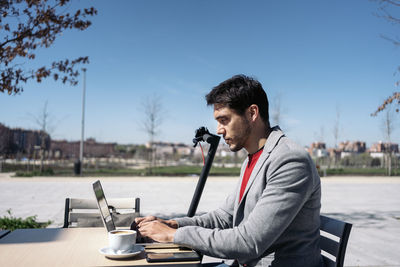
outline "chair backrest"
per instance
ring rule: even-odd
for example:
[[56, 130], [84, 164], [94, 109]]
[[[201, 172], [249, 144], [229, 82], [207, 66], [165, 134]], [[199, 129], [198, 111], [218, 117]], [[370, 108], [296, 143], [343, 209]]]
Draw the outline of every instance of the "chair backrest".
[[0, 229], [0, 238], [1, 238], [5, 236], [9, 233], [10, 233], [10, 230], [4, 230]]
[[[65, 203], [64, 228], [77, 227], [103, 227], [103, 223], [98, 208], [97, 203], [95, 199], [66, 198]], [[112, 215], [116, 226], [130, 226], [134, 218], [140, 216], [140, 198], [112, 198], [107, 200], [110, 209], [112, 209]]]
[[344, 260], [347, 244], [352, 226], [352, 224], [348, 223], [325, 216], [321, 215], [320, 217], [321, 221], [320, 232], [321, 233], [320, 238], [321, 253], [324, 261], [324, 266], [329, 267], [342, 267]]

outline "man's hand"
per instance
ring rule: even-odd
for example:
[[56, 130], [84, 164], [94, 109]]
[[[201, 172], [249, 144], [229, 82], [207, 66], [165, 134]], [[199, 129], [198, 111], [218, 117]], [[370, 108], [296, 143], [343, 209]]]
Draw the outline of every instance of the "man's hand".
[[139, 217], [135, 218], [135, 222], [138, 226], [139, 228], [140, 226], [140, 224], [147, 222], [153, 221], [156, 220], [162, 221], [162, 219], [160, 219], [154, 216], [147, 216], [145, 217]]
[[158, 242], [173, 242], [176, 230], [165, 223], [167, 221], [163, 220], [158, 220], [154, 219], [156, 220], [141, 220], [138, 225], [138, 229], [141, 235], [152, 239]]
[[174, 220], [165, 220], [158, 218], [154, 216], [149, 216], [145, 217], [136, 217], [130, 228], [138, 232], [138, 236], [141, 238], [143, 237], [152, 239], [158, 242], [173, 242], [174, 235], [178, 227], [178, 223]]
[[154, 216], [149, 216], [145, 217], [139, 217], [135, 218], [135, 222], [136, 226], [140, 228], [142, 224], [147, 223], [153, 221], [158, 221], [167, 225], [171, 227], [172, 228], [177, 229], [178, 227], [178, 223], [174, 220], [165, 220], [158, 218]]

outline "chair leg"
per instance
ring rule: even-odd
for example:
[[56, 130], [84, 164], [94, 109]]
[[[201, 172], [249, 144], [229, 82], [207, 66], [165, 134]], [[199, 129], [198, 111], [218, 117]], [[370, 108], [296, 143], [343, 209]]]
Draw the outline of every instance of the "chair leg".
[[135, 201], [135, 213], [136, 211], [139, 215], [140, 213], [140, 198], [136, 198]]
[[68, 198], [66, 198], [65, 203], [65, 208], [64, 219], [64, 223], [63, 228], [68, 228], [69, 226], [69, 213], [70, 199]]

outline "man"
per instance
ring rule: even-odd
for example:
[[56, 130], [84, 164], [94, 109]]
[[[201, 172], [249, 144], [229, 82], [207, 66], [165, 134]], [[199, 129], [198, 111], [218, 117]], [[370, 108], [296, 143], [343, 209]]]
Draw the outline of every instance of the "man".
[[172, 242], [188, 246], [206, 255], [227, 259], [236, 259], [242, 266], [268, 266], [270, 259], [266, 257], [274, 252], [274, 259], [270, 266], [296, 266], [307, 267], [322, 266], [319, 243], [320, 211], [320, 179], [314, 164], [305, 150], [292, 142], [282, 132], [278, 126], [271, 128], [269, 123], [268, 100], [265, 92], [258, 81], [243, 75], [237, 75], [219, 84], [206, 96], [207, 104], [214, 106], [214, 117], [218, 123], [217, 134], [221, 134], [232, 151], [238, 151], [243, 148], [249, 153], [248, 157], [243, 164], [239, 181], [235, 191], [228, 196], [224, 204], [218, 209], [201, 216], [179, 218], [171, 220], [162, 220], [152, 216], [137, 219], [138, 229], [142, 235], [160, 242]]

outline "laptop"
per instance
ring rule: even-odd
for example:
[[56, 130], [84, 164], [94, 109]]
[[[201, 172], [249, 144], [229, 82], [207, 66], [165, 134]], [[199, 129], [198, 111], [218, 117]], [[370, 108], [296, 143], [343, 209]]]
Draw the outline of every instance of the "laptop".
[[[93, 190], [97, 201], [97, 205], [104, 225], [107, 231], [108, 232], [112, 231], [116, 229], [114, 221], [107, 202], [102, 186], [99, 180], [97, 180], [97, 181], [93, 183]], [[180, 247], [179, 245], [172, 243], [160, 243], [155, 241], [147, 242], [143, 242], [143, 240], [137, 240], [139, 246], [140, 245], [146, 246], [146, 248], [173, 248]]]
[[93, 188], [95, 196], [97, 201], [97, 205], [101, 215], [103, 223], [107, 231], [108, 232], [112, 231], [116, 229], [110, 210], [106, 199], [104, 193], [102, 186], [99, 180], [98, 180], [94, 183], [93, 184]]

